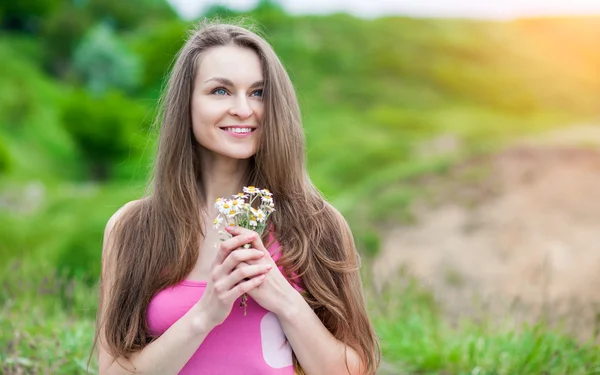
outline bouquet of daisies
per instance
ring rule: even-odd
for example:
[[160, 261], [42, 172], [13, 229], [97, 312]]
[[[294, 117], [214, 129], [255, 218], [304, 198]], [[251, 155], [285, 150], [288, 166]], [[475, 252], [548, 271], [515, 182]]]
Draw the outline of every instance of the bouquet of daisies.
[[[268, 217], [275, 211], [272, 193], [266, 189], [259, 189], [253, 186], [243, 187], [243, 192], [232, 196], [232, 199], [218, 198], [213, 206], [218, 209], [218, 214], [214, 221], [214, 227], [219, 230], [219, 234], [224, 235], [228, 233], [221, 229], [225, 226], [237, 226], [252, 230], [262, 235], [267, 225], [266, 224]], [[245, 293], [241, 299], [240, 307], [244, 307], [244, 315], [246, 315], [246, 306], [247, 296]], [[249, 243], [243, 246], [249, 248]]]
[[[215, 229], [219, 229], [223, 226], [227, 225], [232, 226], [238, 226], [255, 231], [261, 235], [266, 227], [266, 222], [270, 214], [275, 211], [272, 193], [266, 189], [258, 189], [253, 186], [243, 187], [243, 192], [232, 196], [232, 199], [218, 198], [213, 206], [219, 211], [218, 215], [214, 220]], [[258, 208], [253, 207], [257, 204]]]

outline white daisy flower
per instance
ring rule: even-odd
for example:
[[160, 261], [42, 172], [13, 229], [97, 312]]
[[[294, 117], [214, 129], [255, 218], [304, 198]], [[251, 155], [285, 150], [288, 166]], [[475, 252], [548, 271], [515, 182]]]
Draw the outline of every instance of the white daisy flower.
[[265, 205], [262, 206], [262, 208], [265, 212], [269, 214], [275, 211], [274, 205], [271, 201], [269, 204]]
[[226, 201], [222, 198], [217, 198], [214, 204], [214, 207], [218, 209], [220, 209], [225, 202]]
[[231, 201], [232, 209], [238, 211], [240, 211], [244, 205], [245, 203], [246, 202], [242, 199], [235, 199]]
[[243, 187], [243, 191], [244, 193], [253, 194], [257, 194], [261, 191], [260, 190], [253, 186], [249, 186], [247, 187]]
[[223, 200], [225, 201], [218, 207], [219, 212], [225, 215], [226, 215], [232, 210], [232, 206], [231, 201], [227, 200]]
[[263, 189], [259, 191], [261, 192], [260, 193], [265, 196], [271, 197], [273, 194], [267, 189]]
[[217, 229], [220, 227], [223, 221], [223, 218], [221, 216], [217, 216], [219, 217], [215, 218], [213, 224], [214, 224], [214, 228]]
[[266, 216], [264, 212], [262, 210], [258, 210], [256, 217], [257, 221], [262, 223], [263, 222], [266, 220]]
[[[235, 216], [239, 214], [239, 211], [235, 210], [236, 209], [231, 209], [227, 214], [226, 212], [226, 216], [230, 219], [234, 218]], [[234, 225], [232, 224], [231, 224], [229, 225]]]
[[256, 220], [258, 219], [254, 216], [251, 216], [249, 223], [249, 225], [254, 226], [252, 227], [256, 227], [258, 224]]
[[243, 193], [239, 193], [235, 195], [233, 195], [234, 200], [235, 199], [244, 199], [248, 198], [248, 195]]

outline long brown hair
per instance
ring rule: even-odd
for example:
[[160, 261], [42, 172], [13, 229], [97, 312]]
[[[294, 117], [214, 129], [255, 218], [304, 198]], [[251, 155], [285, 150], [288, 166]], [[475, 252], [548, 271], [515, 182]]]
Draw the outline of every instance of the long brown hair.
[[[264, 79], [263, 97], [265, 109], [258, 149], [250, 161], [244, 184], [269, 188], [276, 198], [277, 210], [270, 218], [276, 237], [284, 250], [279, 262], [287, 277], [295, 273], [301, 277], [305, 289], [304, 298], [333, 335], [356, 350], [364, 361], [368, 374], [374, 374], [379, 363], [380, 351], [378, 341], [367, 315], [359, 271], [360, 261], [351, 233], [343, 217], [325, 201], [308, 177], [305, 161], [305, 147], [300, 112], [293, 86], [282, 64], [269, 44], [256, 34], [243, 27], [227, 24], [212, 24], [205, 21], [189, 37], [179, 52], [160, 103], [160, 130], [157, 156], [148, 195], [125, 209], [110, 234], [112, 252], [104, 257], [100, 288], [100, 300], [94, 345], [101, 339], [101, 343], [114, 358], [127, 357], [143, 348], [154, 339], [148, 332], [146, 311], [152, 297], [161, 290], [182, 281], [195, 266], [204, 229], [201, 224], [201, 214], [207, 211], [200, 164], [196, 150], [199, 146], [193, 137], [190, 104], [194, 81], [202, 53], [211, 47], [233, 45], [250, 49], [256, 52], [262, 64]], [[302, 371], [294, 355], [295, 370]]]

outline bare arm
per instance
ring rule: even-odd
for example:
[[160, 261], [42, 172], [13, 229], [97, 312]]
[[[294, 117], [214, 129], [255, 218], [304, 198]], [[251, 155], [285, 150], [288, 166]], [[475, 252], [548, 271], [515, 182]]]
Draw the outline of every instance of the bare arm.
[[99, 344], [99, 375], [131, 375], [131, 373], [149, 375], [163, 375], [178, 374], [201, 344], [211, 330], [203, 318], [203, 313], [199, 311], [196, 304], [192, 309], [176, 322], [157, 339], [142, 350], [132, 355], [129, 360], [120, 357], [116, 361], [107, 352], [103, 346]]
[[[279, 317], [283, 329], [306, 375], [329, 374], [335, 375], [340, 374], [363, 374], [361, 367], [361, 360], [357, 352], [350, 346], [336, 339], [327, 329], [301, 295], [297, 293], [293, 298], [297, 301], [291, 304], [286, 313]], [[346, 358], [348, 367], [346, 367]]]
[[[367, 372], [365, 360], [349, 343], [338, 340], [326, 327], [310, 306], [298, 292], [289, 294], [290, 299], [287, 303], [289, 307], [278, 315], [285, 333], [306, 375], [329, 374], [336, 375], [340, 374], [357, 375], [362, 375]], [[341, 246], [347, 251], [347, 262], [359, 265], [360, 261], [355, 249], [351, 231], [344, 218], [335, 208], [331, 207], [337, 217], [340, 231], [344, 234]], [[344, 288], [358, 289], [363, 287], [360, 281], [360, 273], [358, 267], [348, 275], [347, 284], [343, 284]]]

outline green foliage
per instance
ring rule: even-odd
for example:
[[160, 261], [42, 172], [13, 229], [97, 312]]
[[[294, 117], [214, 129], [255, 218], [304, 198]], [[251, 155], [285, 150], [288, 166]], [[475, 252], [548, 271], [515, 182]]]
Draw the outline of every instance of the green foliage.
[[50, 14], [58, 7], [61, 2], [60, 0], [26, 0], [24, 1], [4, 1], [0, 3], [0, 25], [4, 28], [29, 32], [35, 32], [39, 23], [42, 19]]
[[379, 234], [375, 231], [369, 228], [362, 228], [358, 227], [358, 229], [353, 231], [354, 238], [356, 245], [361, 251], [361, 253], [365, 255], [370, 259], [374, 258], [379, 252], [381, 244], [381, 239]]
[[162, 84], [170, 69], [177, 53], [182, 46], [186, 36], [189, 25], [180, 20], [176, 20], [155, 25], [150, 25], [143, 28], [138, 34], [134, 36], [130, 42], [131, 48], [140, 59], [142, 67], [141, 90], [144, 95], [154, 99], [158, 98]]
[[74, 279], [79, 280], [92, 287], [100, 277], [100, 254], [98, 250], [103, 238], [103, 227], [107, 224], [103, 219], [95, 222], [91, 220], [86, 220], [84, 225], [75, 233], [70, 237], [59, 253], [55, 264], [58, 275], [67, 279]]
[[132, 0], [124, 2], [119, 0], [89, 0], [85, 10], [93, 15], [96, 21], [106, 21], [110, 23], [120, 30], [134, 30], [145, 24], [151, 25], [162, 22], [176, 19], [176, 15], [173, 9], [166, 0]]
[[229, 19], [237, 16], [239, 13], [231, 9], [224, 5], [218, 3], [214, 3], [207, 7], [203, 12], [203, 17], [210, 19], [216, 19], [214, 18], [223, 19]]
[[96, 98], [82, 91], [74, 93], [66, 100], [62, 110], [62, 120], [66, 129], [77, 144], [80, 152], [84, 157], [89, 166], [92, 179], [104, 180], [110, 176], [111, 166], [116, 162], [127, 158], [129, 154], [140, 155], [136, 148], [140, 142], [137, 140], [148, 135], [142, 135], [142, 128], [147, 127], [148, 111], [138, 104], [129, 100], [117, 92], [110, 92], [103, 96]]
[[63, 77], [67, 76], [71, 68], [71, 59], [76, 47], [94, 20], [91, 14], [76, 6], [74, 2], [64, 1], [56, 10], [43, 19], [39, 36], [42, 43], [45, 56], [44, 65], [47, 69], [59, 77]]
[[11, 166], [11, 158], [8, 149], [5, 144], [2, 138], [0, 138], [0, 175], [1, 175], [8, 172]]
[[26, 39], [5, 36], [0, 42], [0, 55], [11, 57], [0, 60], [0, 114], [0, 136], [4, 148], [12, 162], [11, 175], [18, 178], [72, 178], [74, 172], [72, 168], [76, 163], [76, 152], [73, 144], [60, 122], [58, 108], [61, 97], [67, 94], [67, 90], [42, 73], [32, 60], [39, 56], [35, 51], [39, 44]]
[[139, 61], [136, 55], [132, 54], [118, 38], [110, 26], [103, 23], [91, 29], [76, 49], [73, 58], [73, 65], [75, 70], [85, 81], [88, 91], [95, 94], [102, 94], [112, 88], [120, 89], [124, 91], [133, 91], [139, 83], [141, 74]]

